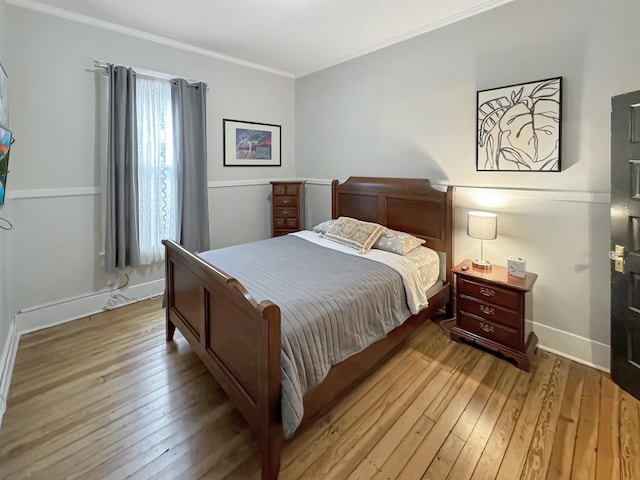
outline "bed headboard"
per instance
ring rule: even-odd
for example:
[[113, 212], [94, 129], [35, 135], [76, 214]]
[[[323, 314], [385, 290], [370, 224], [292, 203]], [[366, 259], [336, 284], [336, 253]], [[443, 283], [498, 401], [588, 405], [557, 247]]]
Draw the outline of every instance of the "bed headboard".
[[444, 192], [433, 188], [428, 179], [386, 178], [366, 177], [351, 177], [342, 184], [337, 180], [332, 181], [332, 217], [347, 216], [365, 221], [375, 222], [393, 229], [406, 232], [426, 240], [425, 246], [446, 254], [446, 262], [445, 269], [447, 281], [452, 282], [454, 213], [453, 206], [454, 187], [448, 186]]

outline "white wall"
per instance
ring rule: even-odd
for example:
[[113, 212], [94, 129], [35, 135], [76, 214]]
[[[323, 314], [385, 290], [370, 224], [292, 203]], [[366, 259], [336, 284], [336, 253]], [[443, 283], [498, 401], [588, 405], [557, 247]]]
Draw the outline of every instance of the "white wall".
[[[11, 361], [14, 338], [12, 334], [12, 315], [11, 298], [9, 294], [9, 258], [7, 246], [9, 237], [13, 232], [0, 229], [0, 423], [5, 406], [5, 399], [7, 395], [11, 370]], [[5, 3], [0, 0], [0, 61], [7, 71], [8, 45], [8, 36], [6, 32], [7, 24], [7, 15]], [[11, 210], [10, 201], [8, 198], [0, 208], [0, 217], [11, 221]]]
[[[640, 2], [633, 0], [600, 1], [590, 0], [536, 1], [517, 0], [499, 8], [303, 78], [296, 80], [296, 174], [301, 177], [332, 179], [354, 175], [428, 177], [435, 183], [457, 185], [456, 261], [479, 256], [479, 243], [465, 236], [466, 211], [483, 208], [498, 213], [499, 239], [485, 243], [486, 258], [498, 264], [505, 264], [507, 255], [526, 256], [528, 270], [540, 274], [533, 293], [533, 311], [529, 314], [543, 345], [606, 368], [609, 363], [609, 204], [610, 97], [640, 88], [640, 64], [631, 60], [637, 56], [636, 20], [640, 15]], [[475, 172], [476, 90], [554, 77], [563, 76], [562, 173]], [[325, 219], [329, 212], [324, 206], [309, 205], [309, 224]], [[329, 202], [328, 186], [312, 186], [311, 201]]]
[[[36, 308], [76, 299], [76, 303], [105, 290], [107, 277], [101, 264], [100, 169], [96, 159], [96, 81], [91, 69], [95, 60], [108, 61], [205, 81], [209, 86], [207, 109], [209, 199], [212, 247], [269, 237], [270, 231], [267, 209], [270, 187], [265, 181], [256, 186], [224, 187], [235, 182], [255, 179], [290, 178], [294, 173], [294, 83], [293, 79], [115, 32], [13, 6], [4, 9], [10, 20], [5, 28], [7, 38], [11, 39], [8, 62], [11, 78], [11, 122], [17, 141], [12, 157], [10, 193], [15, 227], [8, 244], [13, 261], [10, 290], [13, 311], [23, 311], [21, 329], [49, 323], [53, 310]], [[223, 167], [222, 154], [222, 118], [229, 118], [282, 125], [282, 168]], [[163, 277], [164, 265], [137, 268], [131, 275], [131, 284], [122, 293], [132, 297], [145, 289], [135, 287], [152, 284], [157, 291]], [[61, 319], [72, 310], [55, 312]], [[77, 315], [87, 314], [80, 308]]]

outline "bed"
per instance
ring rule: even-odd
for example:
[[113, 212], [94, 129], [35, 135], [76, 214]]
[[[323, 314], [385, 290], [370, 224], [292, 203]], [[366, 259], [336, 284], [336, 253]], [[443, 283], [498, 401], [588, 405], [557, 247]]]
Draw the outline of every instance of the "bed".
[[[241, 282], [201, 256], [192, 254], [173, 241], [163, 241], [166, 248], [166, 337], [170, 342], [177, 327], [260, 438], [263, 480], [272, 480], [278, 477], [283, 439], [283, 373], [287, 370], [280, 357], [286, 359], [281, 338], [281, 324], [287, 323], [286, 312], [288, 305], [277, 305], [268, 300], [255, 301]], [[409, 233], [426, 241], [424, 245], [440, 253], [441, 261], [441, 282], [429, 290], [428, 305], [371, 345], [336, 364], [322, 376], [322, 381], [305, 392], [303, 398], [304, 421], [312, 419], [325, 410], [399, 348], [422, 323], [444, 307], [451, 314], [451, 271], [453, 259], [453, 186], [441, 191], [432, 188], [428, 180], [360, 177], [351, 177], [345, 183], [332, 182], [332, 218], [345, 216], [380, 224], [392, 229]], [[289, 239], [289, 248], [297, 247], [297, 240]], [[251, 275], [244, 275], [247, 286], [252, 280]]]

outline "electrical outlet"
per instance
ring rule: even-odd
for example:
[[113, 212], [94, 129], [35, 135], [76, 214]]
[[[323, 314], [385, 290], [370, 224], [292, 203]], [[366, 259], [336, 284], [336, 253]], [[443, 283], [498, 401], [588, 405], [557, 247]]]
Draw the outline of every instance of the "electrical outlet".
[[103, 308], [106, 310], [110, 310], [116, 308], [118, 305], [117, 295], [111, 295], [107, 300]]

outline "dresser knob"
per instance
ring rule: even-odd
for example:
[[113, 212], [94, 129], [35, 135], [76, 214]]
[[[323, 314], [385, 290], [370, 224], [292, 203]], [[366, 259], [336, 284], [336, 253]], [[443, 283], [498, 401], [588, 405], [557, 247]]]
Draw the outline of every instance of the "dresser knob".
[[480, 322], [480, 328], [484, 331], [489, 333], [493, 333], [494, 331], [494, 327], [490, 325]]
[[289, 204], [290, 200], [289, 202], [289, 199], [283, 199], [282, 202], [284, 204]]
[[488, 297], [492, 297], [495, 295], [495, 291], [491, 289], [484, 287], [480, 287], [480, 293], [485, 296]]
[[285, 209], [285, 210], [282, 211], [283, 215], [288, 215], [289, 213], [289, 211]]
[[495, 314], [495, 310], [491, 307], [486, 306], [484, 305], [480, 305], [480, 310], [485, 314], [489, 315], [493, 315]]

